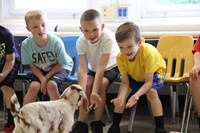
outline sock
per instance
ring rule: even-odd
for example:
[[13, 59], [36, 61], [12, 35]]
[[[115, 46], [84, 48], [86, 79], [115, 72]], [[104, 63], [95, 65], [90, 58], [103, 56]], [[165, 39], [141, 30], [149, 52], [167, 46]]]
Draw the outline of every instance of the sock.
[[8, 117], [8, 121], [7, 119], [8, 124], [13, 124], [14, 122], [13, 117], [10, 111], [10, 109], [7, 109]]
[[122, 116], [122, 113], [115, 113], [114, 111], [113, 118], [113, 126], [115, 127], [119, 127]]
[[156, 127], [157, 128], [164, 128], [163, 116], [156, 116], [155, 118], [154, 116]]

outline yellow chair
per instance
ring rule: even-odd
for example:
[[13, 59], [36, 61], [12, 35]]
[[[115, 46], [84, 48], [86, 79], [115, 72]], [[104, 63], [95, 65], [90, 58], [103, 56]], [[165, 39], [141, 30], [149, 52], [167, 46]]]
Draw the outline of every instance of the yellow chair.
[[165, 83], [169, 84], [170, 88], [171, 105], [172, 113], [172, 122], [175, 123], [176, 112], [177, 112], [179, 108], [178, 107], [178, 86], [183, 84], [187, 84], [189, 81], [189, 73], [194, 64], [193, 61], [193, 57], [192, 50], [194, 45], [193, 38], [192, 36], [187, 35], [183, 35], [177, 36], [179, 35], [174, 36], [171, 35], [161, 36], [158, 42], [157, 47], [158, 50], [162, 56], [166, 61], [167, 66], [167, 70], [166, 74]]

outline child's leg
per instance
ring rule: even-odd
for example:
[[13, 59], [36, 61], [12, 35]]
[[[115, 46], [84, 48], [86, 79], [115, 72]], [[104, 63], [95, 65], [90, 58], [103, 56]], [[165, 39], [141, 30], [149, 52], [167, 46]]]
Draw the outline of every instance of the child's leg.
[[[56, 73], [51, 77], [50, 78], [47, 83], [47, 94], [49, 95], [50, 99], [51, 100], [55, 100], [59, 99], [60, 95], [60, 93], [59, 89], [61, 89], [62, 82], [68, 77], [69, 73], [67, 70], [63, 69], [62, 69]], [[42, 73], [46, 76], [47, 76], [48, 73]]]
[[153, 115], [154, 116], [159, 116], [163, 115], [162, 103], [161, 102], [158, 95], [157, 91], [153, 89], [150, 89], [146, 94], [148, 100], [149, 100], [151, 107]]
[[60, 94], [57, 86], [58, 86], [56, 82], [52, 80], [49, 80], [47, 83], [47, 94], [49, 95], [50, 99], [51, 100], [55, 100], [59, 99]]
[[6, 126], [8, 127], [13, 124], [14, 124], [13, 116], [12, 115], [10, 111], [10, 106], [11, 104], [10, 99], [11, 97], [15, 92], [12, 88], [6, 85], [3, 85], [1, 88], [1, 89], [3, 93], [4, 104], [6, 105], [7, 113], [8, 117]]
[[166, 133], [166, 132], [164, 128], [163, 115], [163, 111], [162, 104], [158, 95], [157, 91], [153, 89], [150, 89], [146, 94], [148, 100], [149, 100], [151, 107], [152, 111], [155, 121], [156, 127], [155, 132], [158, 133], [156, 132], [162, 133]]
[[28, 90], [24, 98], [23, 106], [24, 105], [25, 105], [32, 102], [36, 101], [37, 95], [39, 93], [40, 89], [40, 83], [36, 81], [35, 81], [31, 82], [31, 83], [28, 88]]
[[[94, 79], [94, 77], [90, 75], [87, 76], [87, 81], [86, 88], [85, 92], [88, 99], [89, 100], [93, 85]], [[80, 105], [79, 112], [79, 121], [84, 122], [86, 123], [88, 120], [88, 113], [85, 112], [82, 105], [81, 107]]]
[[105, 78], [104, 77], [99, 91], [99, 96], [101, 97], [102, 103], [98, 104], [98, 106], [95, 110], [94, 113], [94, 117], [95, 121], [100, 121], [101, 120], [105, 109], [106, 99], [106, 93], [109, 83], [109, 81]]
[[200, 85], [199, 87], [200, 82], [200, 78], [196, 79], [191, 78], [190, 81], [190, 90], [195, 106], [195, 107], [199, 115], [200, 115], [200, 97], [199, 99], [200, 93]]
[[[88, 133], [88, 127], [87, 123], [88, 117], [88, 113], [84, 111], [84, 108], [82, 103], [79, 108], [79, 118], [77, 122], [73, 125], [72, 130], [70, 133]], [[86, 95], [89, 101], [89, 99], [91, 93], [94, 80], [94, 77], [90, 75], [87, 76], [86, 90], [84, 90]]]
[[190, 90], [195, 106], [195, 108], [197, 112], [197, 116], [196, 117], [199, 123], [199, 128], [200, 126], [200, 97], [199, 99], [200, 93], [200, 85], [199, 87], [200, 82], [200, 78], [196, 79], [190, 78]]

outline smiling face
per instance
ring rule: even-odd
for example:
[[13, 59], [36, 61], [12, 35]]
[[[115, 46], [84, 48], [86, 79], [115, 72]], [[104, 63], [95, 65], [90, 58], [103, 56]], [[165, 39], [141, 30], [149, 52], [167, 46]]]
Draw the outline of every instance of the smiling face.
[[47, 37], [47, 33], [46, 22], [46, 18], [42, 16], [39, 18], [34, 18], [30, 19], [28, 24], [27, 25], [27, 30], [31, 32], [34, 37], [34, 38], [41, 39], [46, 39]]
[[91, 42], [92, 44], [96, 43], [99, 39], [101, 35], [102, 31], [104, 27], [104, 23], [103, 25], [100, 20], [98, 19], [100, 18], [96, 18], [96, 19], [88, 21], [83, 21], [81, 24], [81, 25], [80, 29], [83, 34], [84, 34], [85, 38]]
[[123, 41], [119, 43], [118, 42], [119, 49], [120, 47], [120, 52], [127, 57], [129, 61], [133, 61], [134, 60], [137, 53], [140, 45], [141, 43], [141, 41], [140, 41], [136, 43], [134, 39], [133, 38], [130, 38], [126, 39]]

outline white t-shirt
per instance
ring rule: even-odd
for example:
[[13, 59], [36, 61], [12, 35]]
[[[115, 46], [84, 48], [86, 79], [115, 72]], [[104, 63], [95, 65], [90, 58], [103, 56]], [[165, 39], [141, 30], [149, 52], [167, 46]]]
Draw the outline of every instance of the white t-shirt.
[[107, 29], [104, 29], [99, 39], [95, 44], [91, 44], [90, 41], [85, 38], [84, 35], [80, 36], [80, 37], [77, 42], [76, 48], [77, 48], [78, 55], [81, 55], [86, 54], [88, 62], [88, 67], [90, 71], [96, 72], [100, 62], [101, 58], [103, 54], [111, 54], [110, 58], [106, 67], [106, 71], [111, 69], [117, 66], [116, 61], [116, 56], [119, 52], [119, 48], [116, 41], [115, 36], [113, 32]]

